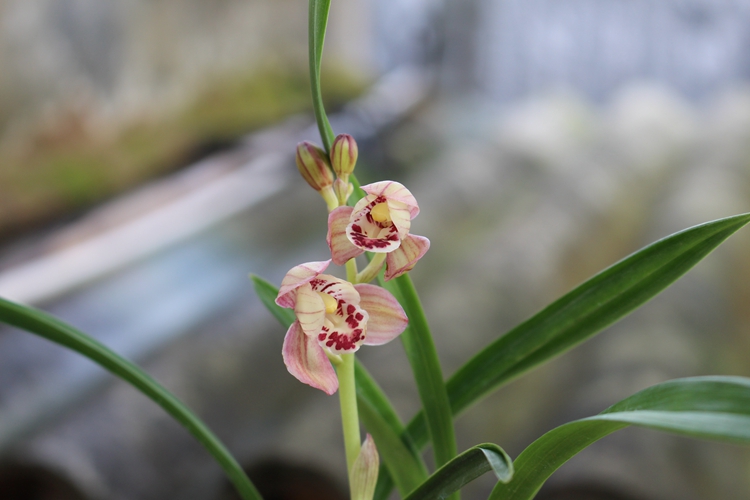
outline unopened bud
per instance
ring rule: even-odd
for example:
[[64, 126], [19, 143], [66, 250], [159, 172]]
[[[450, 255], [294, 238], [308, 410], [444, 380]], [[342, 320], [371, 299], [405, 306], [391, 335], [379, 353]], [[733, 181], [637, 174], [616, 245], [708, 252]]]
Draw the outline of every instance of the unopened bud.
[[333, 188], [340, 205], [346, 205], [348, 199], [351, 195], [354, 187], [351, 183], [340, 178], [339, 178], [334, 181]]
[[349, 176], [353, 171], [355, 167], [358, 155], [358, 147], [353, 137], [347, 134], [340, 134], [335, 139], [331, 148], [331, 161], [334, 171], [338, 177], [347, 181]]
[[309, 185], [319, 192], [325, 188], [330, 187], [333, 183], [334, 178], [330, 168], [326, 153], [322, 150], [311, 143], [306, 141], [298, 144], [296, 152], [296, 162], [298, 169], [303, 177]]

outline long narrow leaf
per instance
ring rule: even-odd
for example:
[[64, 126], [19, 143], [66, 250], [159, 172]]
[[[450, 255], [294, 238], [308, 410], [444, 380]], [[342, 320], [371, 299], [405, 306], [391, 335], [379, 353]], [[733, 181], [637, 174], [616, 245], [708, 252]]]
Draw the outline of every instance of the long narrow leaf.
[[451, 407], [446, 389], [438, 356], [424, 312], [410, 277], [406, 274], [395, 279], [395, 286], [388, 284], [399, 299], [409, 319], [409, 328], [400, 336], [413, 371], [418, 390], [427, 419], [427, 425], [434, 451], [436, 464], [439, 468], [455, 457], [457, 452]]
[[330, 6], [330, 0], [309, 0], [309, 37], [308, 41], [309, 51], [309, 66], [313, 106], [317, 123], [326, 152], [329, 152], [334, 139], [334, 135], [324, 109], [320, 80], [320, 70], [325, 36]]
[[35, 334], [82, 354], [116, 376], [129, 383], [160, 406], [170, 415], [181, 424], [205, 447], [222, 467], [244, 500], [260, 500], [261, 496], [247, 477], [240, 466], [221, 442], [208, 428], [204, 423], [168, 391], [137, 366], [118, 355], [94, 339], [44, 312], [5, 300], [0, 298], [0, 321]]
[[365, 424], [367, 431], [372, 435], [384, 464], [392, 480], [402, 496], [419, 486], [428, 476], [426, 468], [420, 460], [416, 459], [414, 450], [403, 442], [401, 436], [393, 430], [374, 406], [367, 400], [358, 398], [358, 405], [360, 417]]
[[[403, 437], [404, 427], [388, 399], [364, 367], [357, 361], [355, 365], [355, 371], [360, 418], [378, 446], [383, 460], [379, 482], [380, 489], [389, 491], [392, 483], [404, 494], [412, 490], [427, 478], [426, 466], [413, 445]], [[278, 292], [275, 286], [256, 276], [251, 276], [256, 291], [262, 302], [276, 319], [287, 329], [295, 319], [292, 311], [278, 306], [274, 301]], [[388, 482], [391, 478], [393, 483]]]
[[[679, 278], [726, 239], [750, 221], [750, 214], [742, 214], [702, 224], [671, 235], [640, 250], [603, 271], [565, 295], [488, 346], [455, 373], [447, 382], [448, 394], [455, 415], [494, 389], [545, 361], [564, 352], [602, 330], [649, 300]], [[427, 427], [423, 414], [418, 414], [408, 426], [407, 435], [419, 447], [425, 446], [428, 438]]]
[[425, 482], [417, 489], [408, 495], [404, 500], [440, 500], [446, 498], [470, 482], [492, 469], [498, 481], [505, 483], [509, 482], [513, 476], [513, 462], [503, 449], [491, 443], [485, 443], [473, 447], [457, 456], [438, 470]]
[[531, 500], [551, 474], [576, 454], [592, 443], [615, 431], [631, 425], [656, 429], [688, 436], [750, 445], [750, 379], [739, 377], [698, 377], [670, 381], [644, 390], [609, 408], [599, 415], [571, 422], [550, 431], [532, 443], [514, 462], [515, 472], [513, 480], [507, 484], [497, 484], [492, 493], [489, 500]]
[[358, 360], [355, 364], [355, 377], [357, 385], [357, 392], [359, 398], [366, 401], [374, 408], [376, 408], [384, 422], [397, 434], [401, 434], [404, 430], [404, 426], [401, 420], [385, 394], [366, 369]]

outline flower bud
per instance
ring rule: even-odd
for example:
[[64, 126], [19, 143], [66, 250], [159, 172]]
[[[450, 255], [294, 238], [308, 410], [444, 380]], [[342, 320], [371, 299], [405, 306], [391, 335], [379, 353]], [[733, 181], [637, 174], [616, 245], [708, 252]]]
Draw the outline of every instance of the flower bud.
[[297, 144], [296, 157], [296, 162], [298, 169], [303, 177], [309, 185], [319, 192], [325, 188], [330, 187], [333, 183], [334, 178], [330, 168], [326, 153], [322, 150], [311, 143], [305, 141]]
[[335, 139], [331, 148], [331, 161], [334, 171], [338, 177], [347, 181], [349, 176], [353, 171], [355, 167], [358, 155], [358, 147], [353, 137], [347, 134], [340, 134]]

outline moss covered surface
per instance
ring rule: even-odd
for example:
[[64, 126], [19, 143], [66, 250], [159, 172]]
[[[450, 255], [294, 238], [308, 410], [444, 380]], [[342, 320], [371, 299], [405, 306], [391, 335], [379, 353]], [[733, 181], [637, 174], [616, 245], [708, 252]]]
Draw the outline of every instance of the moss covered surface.
[[[86, 117], [74, 112], [55, 117], [53, 121], [20, 138], [21, 145], [6, 140], [0, 148], [0, 242], [25, 231], [58, 220], [144, 182], [184, 166], [212, 151], [229, 146], [244, 135], [297, 113], [311, 112], [308, 78], [303, 71], [269, 67], [248, 73], [231, 75], [214, 81], [181, 109], [166, 116], [149, 116], [124, 124], [115, 133], [95, 134], [85, 122]], [[363, 80], [336, 68], [329, 68], [324, 74], [325, 99], [329, 110], [334, 110], [360, 93], [365, 87]]]

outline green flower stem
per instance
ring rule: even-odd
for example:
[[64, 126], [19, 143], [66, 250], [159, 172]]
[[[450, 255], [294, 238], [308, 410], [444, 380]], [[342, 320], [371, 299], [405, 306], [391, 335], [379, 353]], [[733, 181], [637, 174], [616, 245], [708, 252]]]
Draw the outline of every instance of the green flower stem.
[[375, 253], [369, 263], [361, 272], [356, 275], [356, 279], [357, 283], [367, 283], [373, 280], [377, 275], [379, 273], [386, 258], [387, 253]]
[[338, 198], [331, 187], [329, 186], [319, 191], [322, 197], [326, 203], [328, 212], [331, 212], [340, 206]]
[[341, 364], [337, 367], [337, 373], [339, 381], [339, 392], [345, 447], [347, 466], [347, 470], [351, 472], [353, 464], [360, 452], [361, 442], [356, 394], [355, 373], [354, 369], [355, 365], [355, 357], [354, 353], [350, 353], [341, 355], [342, 360]]
[[309, 37], [308, 41], [309, 49], [309, 64], [312, 98], [316, 120], [326, 153], [330, 153], [331, 146], [334, 140], [334, 134], [324, 109], [320, 81], [320, 67], [327, 24], [330, 7], [330, 0], [309, 0]]
[[351, 259], [346, 263], [346, 267], [347, 281], [353, 284], [357, 284], [359, 282], [357, 281], [358, 275], [357, 268], [357, 264], [355, 259]]

